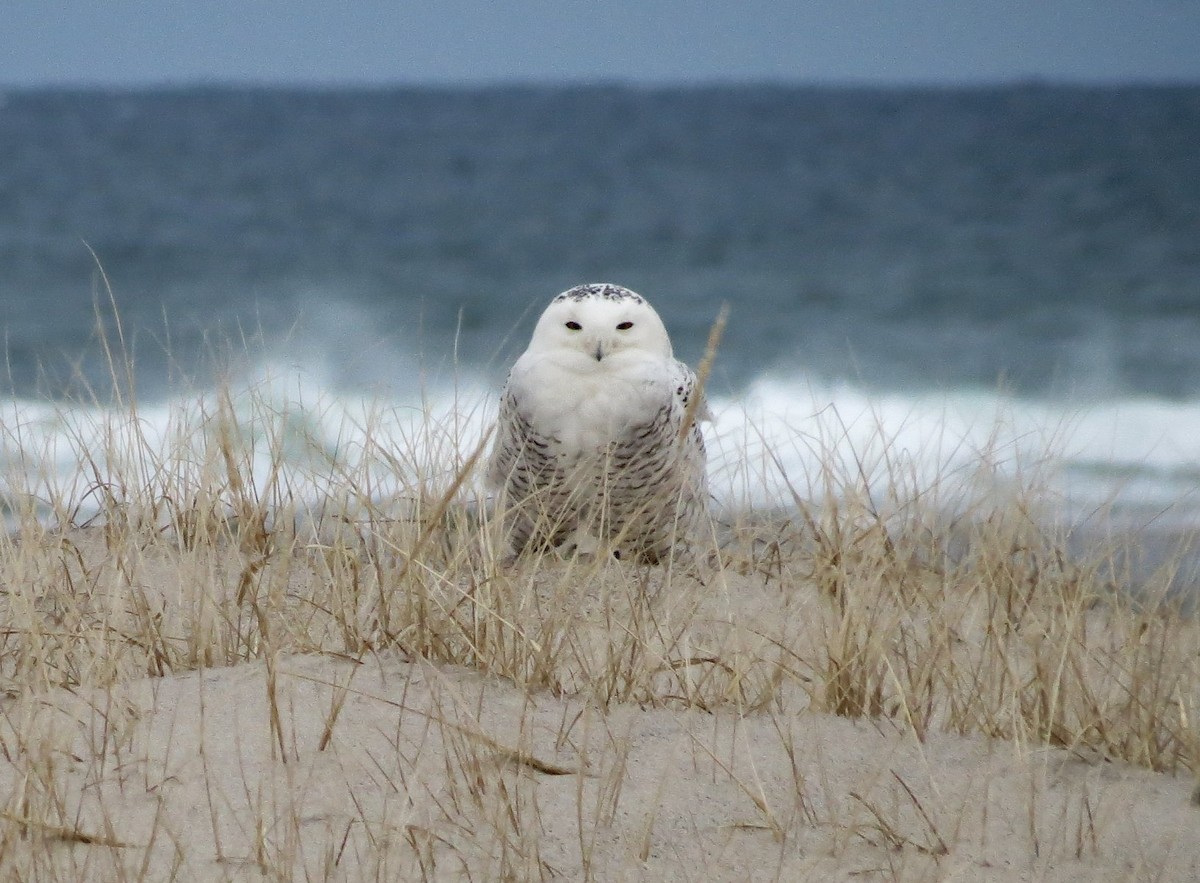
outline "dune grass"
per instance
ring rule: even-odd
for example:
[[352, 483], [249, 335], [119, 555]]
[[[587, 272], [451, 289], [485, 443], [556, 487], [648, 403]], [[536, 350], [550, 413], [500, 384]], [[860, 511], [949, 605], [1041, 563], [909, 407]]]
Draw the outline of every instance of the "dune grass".
[[[1184, 778], [1199, 770], [1200, 630], [1169, 590], [1171, 562], [1133, 594], [1120, 582], [1110, 549], [1079, 555], [1042, 517], [1037, 481], [958, 483], [954, 506], [919, 481], [882, 437], [883, 495], [854, 455], [819, 449], [822, 470], [801, 480], [766, 453], [776, 504], [751, 509], [726, 501], [713, 522], [700, 569], [542, 555], [506, 563], [499, 521], [478, 489], [480, 403], [463, 402], [450, 417], [423, 411], [401, 424], [381, 405], [345, 419], [335, 438], [315, 431], [312, 414], [284, 407], [264, 389], [224, 387], [179, 407], [152, 438], [132, 396], [109, 408], [63, 408], [69, 450], [53, 450], [15, 416], [3, 428], [9, 529], [0, 542], [0, 871], [6, 879], [382, 879], [658, 879], [669, 774], [631, 766], [642, 727], [688, 726], [689, 763], [742, 808], [720, 828], [756, 837], [766, 878], [790, 879], [805, 855], [857, 856], [867, 848], [881, 879], [937, 879], [956, 860], [982, 861], [989, 828], [973, 836], [935, 803], [937, 784], [884, 768], [870, 790], [822, 782], [823, 749], [796, 729], [827, 717], [900, 737], [922, 758], [948, 736], [966, 736], [1026, 759], [1053, 747], [1094, 768], [1119, 763]], [[1101, 857], [1105, 829], [1123, 823], [1086, 792], [1051, 815], [1032, 789], [1014, 825], [1038, 879], [1055, 863]], [[731, 850], [694, 858], [692, 879], [721, 878]], [[992, 474], [991, 454], [979, 452], [979, 476]]]

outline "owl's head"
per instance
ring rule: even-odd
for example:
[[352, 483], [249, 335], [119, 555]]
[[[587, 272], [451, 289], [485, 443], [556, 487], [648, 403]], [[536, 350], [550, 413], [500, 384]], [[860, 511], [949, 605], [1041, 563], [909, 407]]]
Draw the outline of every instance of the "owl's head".
[[529, 347], [530, 351], [576, 351], [601, 364], [611, 357], [630, 352], [672, 358], [672, 349], [666, 329], [657, 313], [644, 298], [629, 289], [606, 283], [577, 286], [555, 297], [541, 316], [535, 328]]

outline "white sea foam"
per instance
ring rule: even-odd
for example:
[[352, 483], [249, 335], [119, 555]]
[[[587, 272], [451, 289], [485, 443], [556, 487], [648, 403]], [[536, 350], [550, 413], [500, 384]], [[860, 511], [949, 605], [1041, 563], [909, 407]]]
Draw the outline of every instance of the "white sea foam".
[[1037, 482], [1052, 513], [1076, 522], [1099, 513], [1124, 519], [1127, 527], [1154, 517], [1177, 526], [1191, 523], [1200, 509], [1200, 403], [1126, 398], [1075, 405], [1018, 399], [998, 393], [975, 391], [871, 394], [849, 385], [821, 386], [789, 379], [761, 378], [739, 399], [716, 401], [717, 469], [729, 463], [749, 477], [741, 480], [753, 500], [761, 504], [778, 495], [779, 466], [802, 488], [816, 495], [827, 468], [880, 492], [897, 482], [916, 493], [936, 489], [946, 502], [983, 481], [1024, 485]]
[[[707, 428], [713, 494], [724, 508], [790, 506], [794, 495], [819, 500], [833, 485], [862, 487], [878, 495], [881, 506], [903, 504], [898, 495], [921, 495], [951, 507], [964, 496], [1040, 481], [1046, 505], [1075, 520], [1096, 513], [1188, 525], [1200, 511], [1200, 402], [1121, 400], [1066, 407], [983, 392], [872, 394], [850, 385], [821, 385], [793, 378], [763, 377], [738, 396], [713, 399], [714, 423]], [[446, 485], [485, 436], [495, 413], [496, 386], [474, 377], [427, 390], [365, 395], [334, 392], [313, 373], [276, 363], [229, 387], [228, 406], [216, 390], [125, 409], [11, 400], [0, 406], [0, 494], [10, 508], [34, 501], [45, 519], [86, 517], [98, 508], [103, 494], [129, 495], [138, 484], [152, 489], [173, 476], [182, 481], [198, 478], [203, 447], [214, 439], [217, 412], [226, 407], [234, 414], [248, 480], [264, 493], [274, 462], [284, 463], [282, 486], [302, 505], [318, 507], [352, 475], [369, 473], [372, 496], [404, 496], [418, 481]]]

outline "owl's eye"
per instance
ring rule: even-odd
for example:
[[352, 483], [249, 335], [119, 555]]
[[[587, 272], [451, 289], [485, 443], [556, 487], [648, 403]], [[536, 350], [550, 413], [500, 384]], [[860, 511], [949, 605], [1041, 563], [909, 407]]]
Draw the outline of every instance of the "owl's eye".
[[582, 327], [579, 322], [573, 321], [569, 321], [565, 323], [565, 327], [573, 331], [578, 331], [582, 329]]
[[616, 326], [617, 330], [621, 330], [623, 331], [631, 329], [633, 326], [633, 322], [629, 321], [626, 321], [621, 323]]

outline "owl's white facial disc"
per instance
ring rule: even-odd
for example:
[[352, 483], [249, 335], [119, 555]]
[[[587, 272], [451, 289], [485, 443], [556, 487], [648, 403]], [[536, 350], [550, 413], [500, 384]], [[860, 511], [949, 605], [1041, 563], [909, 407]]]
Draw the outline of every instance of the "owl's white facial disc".
[[529, 346], [529, 352], [556, 352], [570, 356], [582, 370], [589, 361], [599, 368], [610, 360], [621, 360], [631, 354], [669, 359], [673, 356], [670, 341], [661, 319], [645, 299], [630, 290], [609, 283], [578, 286], [555, 297], [539, 319]]

